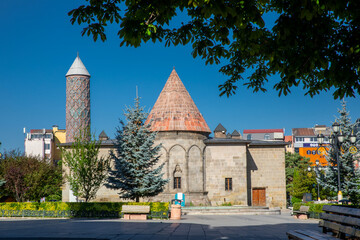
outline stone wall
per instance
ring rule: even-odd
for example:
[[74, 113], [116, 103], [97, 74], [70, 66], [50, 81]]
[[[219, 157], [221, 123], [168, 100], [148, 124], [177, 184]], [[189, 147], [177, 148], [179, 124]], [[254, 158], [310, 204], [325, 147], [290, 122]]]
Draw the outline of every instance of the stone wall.
[[[286, 193], [285, 170], [285, 150], [284, 146], [250, 146], [247, 151], [248, 165], [248, 193], [252, 194], [251, 193], [254, 188], [265, 188], [266, 194], [266, 205], [270, 207], [277, 207], [286, 208]], [[252, 199], [250, 194], [249, 199], [249, 205], [251, 205]]]
[[[216, 143], [208, 142], [205, 146], [204, 139], [208, 138], [202, 134], [190, 132], [159, 132], [154, 144], [162, 144], [160, 152], [160, 159], [158, 164], [164, 163], [163, 171], [165, 179], [169, 179], [169, 183], [164, 187], [164, 192], [153, 198], [141, 199], [141, 201], [171, 201], [177, 192], [184, 192], [187, 206], [191, 203], [194, 205], [219, 205], [230, 202], [233, 204], [252, 206], [252, 190], [255, 188], [265, 188], [266, 194], [266, 206], [286, 208], [285, 161], [284, 145], [272, 146], [267, 145], [257, 146], [247, 146], [248, 142]], [[119, 198], [118, 190], [114, 190], [101, 186], [94, 201], [115, 201], [125, 201]], [[63, 186], [63, 201], [69, 201], [69, 187], [67, 183]], [[101, 146], [100, 153], [101, 156], [108, 156], [111, 146]], [[232, 178], [232, 190], [225, 190], [225, 178]], [[174, 188], [174, 177], [181, 177], [181, 188], [178, 189]]]
[[[169, 181], [165, 188], [163, 193], [153, 198], [154, 201], [169, 201], [174, 199], [176, 193], [181, 192], [185, 194], [186, 202], [187, 205], [191, 203], [195, 205], [204, 204], [208, 204], [208, 200], [206, 195], [204, 192], [204, 159], [203, 154], [205, 146], [203, 140], [207, 138], [206, 134], [191, 132], [180, 132], [174, 131], [172, 132], [159, 132], [155, 141], [155, 144], [162, 144], [162, 152], [159, 163], [165, 163], [163, 170], [164, 175]], [[181, 177], [181, 188], [175, 188], [174, 183], [174, 177]]]
[[[206, 147], [205, 154], [206, 176], [206, 189], [211, 205], [220, 205], [224, 203], [231, 202], [232, 204], [247, 205], [246, 165], [246, 144], [240, 143], [236, 145], [232, 144], [210, 144]], [[232, 190], [225, 190], [225, 178], [232, 178]]]

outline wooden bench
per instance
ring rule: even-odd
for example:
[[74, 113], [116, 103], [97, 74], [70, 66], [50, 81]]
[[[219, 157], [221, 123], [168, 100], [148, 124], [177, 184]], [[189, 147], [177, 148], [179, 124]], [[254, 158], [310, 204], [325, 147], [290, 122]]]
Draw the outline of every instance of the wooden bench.
[[310, 206], [300, 206], [300, 207], [299, 211], [293, 211], [293, 215], [295, 218], [302, 219], [308, 219], [309, 211], [308, 213]]
[[122, 208], [122, 212], [124, 215], [124, 219], [131, 220], [146, 220], [147, 218], [147, 214], [151, 213], [150, 212], [150, 206], [148, 205], [123, 205]]
[[335, 206], [325, 205], [323, 208], [324, 213], [320, 213], [321, 222], [320, 220], [319, 225], [323, 230], [323, 234], [317, 231], [305, 230], [295, 230], [287, 232], [288, 238], [291, 239], [301, 239], [312, 240], [316, 239], [320, 240], [331, 239], [360, 239], [360, 209], [339, 206]]

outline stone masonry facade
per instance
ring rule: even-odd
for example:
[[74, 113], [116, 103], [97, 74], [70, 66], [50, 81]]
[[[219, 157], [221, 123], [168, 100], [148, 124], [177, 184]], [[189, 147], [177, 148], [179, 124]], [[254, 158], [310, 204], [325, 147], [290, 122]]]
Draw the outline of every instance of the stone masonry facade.
[[[208, 137], [211, 132], [205, 120], [197, 108], [175, 70], [173, 70], [158, 99], [148, 117], [147, 123], [151, 123], [151, 130], [158, 132], [154, 145], [161, 144], [159, 165], [164, 163], [163, 172], [165, 178], [170, 180], [164, 188], [162, 193], [155, 197], [147, 199], [141, 199], [141, 201], [170, 201], [174, 198], [176, 193], [185, 193], [186, 205], [211, 205], [216, 206], [230, 203], [245, 206], [262, 206], [286, 208], [285, 163], [285, 143], [281, 141], [244, 140], [236, 130], [231, 134], [226, 134], [226, 129], [220, 124], [214, 131], [214, 138]], [[120, 199], [117, 191], [101, 186], [94, 201], [126, 201], [126, 199]], [[113, 140], [103, 141], [100, 150], [100, 155], [108, 156], [110, 150], [114, 149]], [[68, 182], [63, 188], [63, 201], [70, 201]]]

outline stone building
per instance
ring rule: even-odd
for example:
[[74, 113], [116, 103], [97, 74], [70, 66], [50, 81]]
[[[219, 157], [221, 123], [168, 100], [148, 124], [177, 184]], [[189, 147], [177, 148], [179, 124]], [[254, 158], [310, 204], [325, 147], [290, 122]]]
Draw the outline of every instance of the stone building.
[[[211, 132], [205, 120], [196, 106], [175, 70], [173, 70], [148, 117], [147, 123], [151, 122], [151, 131], [158, 131], [155, 144], [162, 143], [160, 163], [165, 163], [163, 169], [164, 177], [170, 180], [161, 194], [151, 199], [143, 199], [143, 201], [170, 201], [179, 192], [185, 193], [186, 204], [201, 205], [219, 205], [230, 202], [234, 204], [250, 206], [286, 207], [285, 162], [285, 142], [279, 141], [244, 140], [236, 129], [232, 134], [226, 134], [227, 130], [220, 124], [214, 131], [214, 138], [209, 137]], [[121, 201], [116, 191], [101, 187], [94, 201]], [[113, 146], [113, 141], [108, 139], [104, 133], [102, 143], [101, 154], [106, 155]], [[69, 189], [67, 185], [63, 188], [63, 201], [69, 201]]]

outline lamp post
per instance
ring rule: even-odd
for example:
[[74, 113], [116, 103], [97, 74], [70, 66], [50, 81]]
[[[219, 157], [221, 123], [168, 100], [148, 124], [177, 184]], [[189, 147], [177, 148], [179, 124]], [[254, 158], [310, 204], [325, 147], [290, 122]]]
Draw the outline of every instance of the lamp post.
[[[320, 165], [319, 167], [320, 161], [317, 159], [315, 162], [316, 165], [314, 166], [314, 170], [316, 169], [315, 173], [320, 172], [322, 169]], [[321, 200], [320, 197], [319, 185], [319, 181], [317, 179], [317, 201], [320, 201]], [[309, 173], [311, 171], [311, 167], [309, 165], [308, 169]]]
[[[338, 201], [342, 200], [341, 184], [340, 175], [340, 168], [339, 153], [341, 150], [342, 144], [344, 141], [346, 136], [341, 133], [341, 131], [340, 124], [336, 122], [332, 125], [333, 134], [331, 134], [329, 140], [332, 147], [334, 151], [336, 156], [338, 179]], [[324, 143], [324, 135], [320, 133], [317, 137], [317, 140], [321, 148]], [[347, 136], [348, 137], [349, 137], [351, 143], [354, 144], [356, 141], [356, 137], [353, 133]], [[324, 148], [325, 150], [326, 152], [326, 148]]]

